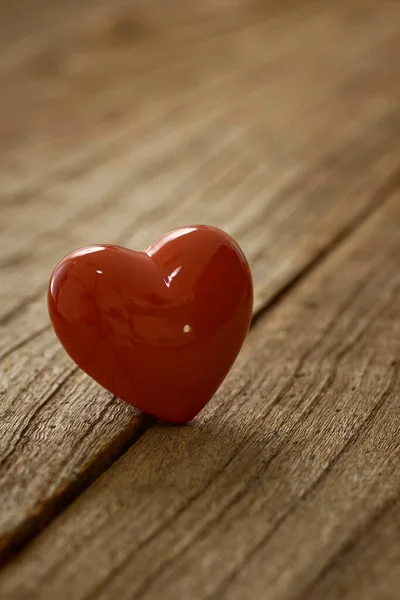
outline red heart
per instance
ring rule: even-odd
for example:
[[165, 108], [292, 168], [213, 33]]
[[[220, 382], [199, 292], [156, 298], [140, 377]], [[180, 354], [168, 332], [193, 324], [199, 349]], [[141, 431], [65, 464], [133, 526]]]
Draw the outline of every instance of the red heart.
[[191, 420], [211, 398], [226, 376], [242, 345], [250, 324], [253, 296], [251, 275], [246, 259], [236, 242], [224, 232], [209, 226], [183, 227], [167, 234], [143, 253], [112, 245], [92, 246], [70, 253], [56, 266], [50, 281], [48, 300], [50, 318], [56, 334], [67, 352], [80, 368], [115, 395], [145, 412], [167, 421], [181, 423]]

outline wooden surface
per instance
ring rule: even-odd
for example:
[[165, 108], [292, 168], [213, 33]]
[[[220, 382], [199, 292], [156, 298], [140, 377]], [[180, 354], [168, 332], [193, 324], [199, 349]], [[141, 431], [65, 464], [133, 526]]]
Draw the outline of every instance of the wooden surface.
[[[0, 573], [0, 598], [82, 598], [301, 599], [338, 598], [397, 599], [400, 588], [400, 417], [398, 367], [400, 356], [400, 118], [399, 99], [400, 6], [395, 2], [299, 2], [211, 0], [199, 5], [176, 0], [166, 9], [163, 2], [89, 1], [68, 3], [25, 0], [14, 6], [0, 2], [0, 391], [0, 556], [5, 565]], [[254, 325], [237, 365], [215, 398], [191, 425], [177, 428], [164, 426], [122, 404], [79, 372], [61, 350], [49, 327], [44, 299], [47, 281], [54, 263], [71, 249], [96, 242], [114, 242], [141, 249], [171, 227], [197, 222], [216, 224], [233, 234], [244, 248], [252, 267], [256, 292]]]

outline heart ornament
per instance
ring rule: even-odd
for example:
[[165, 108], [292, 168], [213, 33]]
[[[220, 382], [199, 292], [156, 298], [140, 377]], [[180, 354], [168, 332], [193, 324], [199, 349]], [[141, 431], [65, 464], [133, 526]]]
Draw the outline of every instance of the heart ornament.
[[212, 397], [228, 373], [238, 354], [249, 328], [252, 313], [253, 289], [249, 266], [238, 244], [226, 233], [213, 227], [199, 225], [177, 229], [165, 235], [142, 253], [114, 245], [90, 246], [70, 253], [58, 263], [51, 277], [48, 293], [49, 315], [56, 334], [65, 350], [77, 365], [102, 386], [118, 397], [144, 412], [171, 423], [183, 423], [193, 419]]

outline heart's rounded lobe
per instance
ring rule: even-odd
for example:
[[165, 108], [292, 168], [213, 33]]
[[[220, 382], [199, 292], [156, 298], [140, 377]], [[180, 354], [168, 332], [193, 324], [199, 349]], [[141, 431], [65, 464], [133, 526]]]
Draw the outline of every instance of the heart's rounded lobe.
[[248, 330], [252, 314], [253, 292], [250, 270], [242, 251], [231, 237], [216, 228], [205, 226], [179, 228], [165, 235], [145, 252], [138, 252], [112, 245], [91, 246], [70, 253], [56, 266], [50, 281], [48, 299], [50, 319], [61, 344], [78, 366], [109, 391], [141, 410], [169, 422], [182, 423], [191, 420], [211, 398], [224, 379], [238, 354]]

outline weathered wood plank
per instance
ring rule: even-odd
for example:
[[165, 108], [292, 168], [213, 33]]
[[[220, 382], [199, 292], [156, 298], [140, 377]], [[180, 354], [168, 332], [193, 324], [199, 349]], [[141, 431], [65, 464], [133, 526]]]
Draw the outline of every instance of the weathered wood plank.
[[361, 598], [365, 600], [383, 599], [388, 600], [398, 598], [400, 587], [400, 501], [389, 497], [371, 517], [370, 521], [359, 531], [344, 544], [309, 588], [304, 597], [310, 600], [317, 600], [321, 598], [328, 600], [340, 599], [351, 600]]
[[[357, 539], [378, 514], [398, 501], [400, 490], [400, 420], [399, 391], [400, 320], [399, 315], [400, 286], [399, 257], [400, 194], [398, 190], [364, 225], [265, 316], [260, 317], [232, 374], [215, 399], [192, 425], [181, 427], [155, 425], [143, 437], [2, 571], [0, 590], [9, 600], [20, 599], [148, 599], [288, 599], [326, 596], [309, 596], [321, 575], [329, 576], [329, 566], [351, 544], [357, 561]], [[388, 551], [398, 555], [400, 540], [389, 533]], [[381, 581], [387, 599], [396, 598]], [[360, 552], [368, 552], [359, 537]]]
[[[299, 184], [317, 185], [327, 169], [324, 163], [338, 161], [346, 146], [359, 140], [358, 148], [347, 148], [357, 160], [359, 148], [365, 148], [365, 131], [396, 109], [395, 66], [389, 59], [397, 50], [395, 14], [385, 14], [386, 19], [372, 24], [367, 15], [356, 30], [326, 8], [289, 28], [286, 20], [271, 30], [268, 21], [224, 35], [174, 41], [175, 53], [165, 65], [170, 39], [149, 36], [121, 46], [113, 44], [104, 23], [64, 42], [62, 64], [54, 75], [38, 73], [34, 56], [3, 76], [0, 128], [6, 142], [0, 146], [2, 154], [1, 260], [8, 283], [0, 287], [0, 320], [41, 290], [53, 262], [72, 247], [95, 241], [121, 241], [141, 247], [154, 234], [184, 218], [208, 219], [211, 203], [221, 204], [221, 197], [230, 196], [223, 205], [213, 210], [211, 218], [225, 224], [229, 205], [233, 215], [247, 194], [252, 204], [246, 215], [255, 221], [276, 195], [276, 203], [287, 185], [296, 193]], [[336, 52], [338, 35], [344, 36], [351, 53], [331, 59], [332, 52]], [[143, 210], [146, 222], [153, 222], [154, 231], [147, 231], [143, 224]], [[52, 56], [58, 49], [50, 44], [46, 51]], [[183, 48], [189, 44], [191, 51], [182, 59]], [[368, 148], [379, 141], [370, 135]], [[81, 64], [79, 74], [72, 68], [75, 63]], [[106, 116], [115, 111], [116, 119]]]
[[256, 311], [265, 306], [321, 255], [381, 204], [381, 183], [398, 167], [400, 87], [392, 58], [399, 49], [397, 4], [383, 2], [378, 13], [365, 2], [356, 23], [349, 17], [362, 5], [356, 1], [337, 8], [335, 3], [294, 4], [291, 10], [280, 10], [274, 2], [244, 19], [240, 9], [216, 19], [212, 10], [199, 26], [188, 8], [176, 26], [163, 24], [164, 12], [149, 14], [141, 21], [129, 7], [116, 11], [120, 4], [86, 4], [85, 19], [67, 20], [63, 36], [35, 32], [13, 61], [0, 59], [1, 159], [0, 336], [0, 504], [0, 549], [4, 555], [39, 528], [140, 435], [147, 424], [75, 370], [49, 330], [44, 300], [44, 288], [52, 266], [67, 250], [93, 242], [117, 242], [141, 248], [167, 229], [191, 222], [207, 222], [227, 229], [241, 241], [253, 268], [256, 290]]

